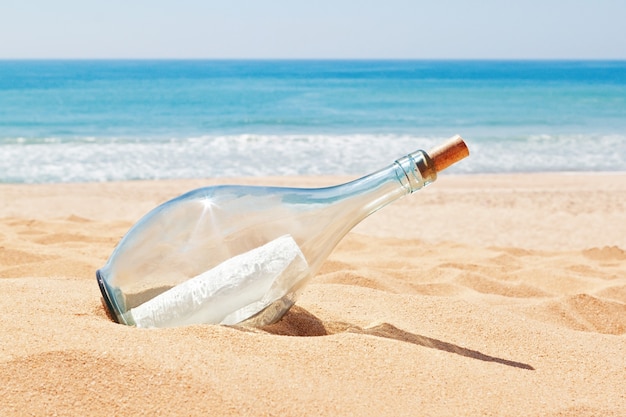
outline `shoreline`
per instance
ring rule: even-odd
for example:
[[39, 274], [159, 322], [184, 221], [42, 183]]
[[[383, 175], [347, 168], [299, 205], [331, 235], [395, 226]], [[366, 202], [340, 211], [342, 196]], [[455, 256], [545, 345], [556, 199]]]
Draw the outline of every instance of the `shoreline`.
[[[580, 173], [559, 172], [555, 173], [510, 174], [441, 174], [434, 183], [389, 205], [366, 219], [353, 231], [380, 237], [418, 238], [432, 242], [451, 240], [467, 244], [516, 246], [541, 249], [586, 248], [606, 245], [626, 248], [626, 173]], [[42, 219], [76, 216], [88, 219], [119, 220], [133, 223], [159, 204], [196, 188], [221, 184], [236, 184], [260, 186], [277, 186], [311, 188], [337, 185], [358, 178], [357, 176], [273, 176], [266, 177], [148, 180], [92, 183], [0, 184], [0, 218], [10, 217]], [[563, 232], [558, 217], [566, 217], [571, 240], [557, 236]], [[406, 226], [425, 219], [433, 226], [426, 228]], [[532, 202], [541, 199], [537, 205]]]

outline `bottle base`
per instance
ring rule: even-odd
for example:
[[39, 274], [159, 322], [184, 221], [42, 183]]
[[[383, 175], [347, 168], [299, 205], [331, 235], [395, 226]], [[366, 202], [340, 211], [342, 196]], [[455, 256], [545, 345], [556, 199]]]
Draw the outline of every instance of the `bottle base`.
[[121, 322], [108, 293], [105, 283], [100, 270], [96, 270], [96, 277], [102, 296], [103, 302], [104, 308], [105, 306], [106, 313], [111, 319], [117, 323], [125, 324]]

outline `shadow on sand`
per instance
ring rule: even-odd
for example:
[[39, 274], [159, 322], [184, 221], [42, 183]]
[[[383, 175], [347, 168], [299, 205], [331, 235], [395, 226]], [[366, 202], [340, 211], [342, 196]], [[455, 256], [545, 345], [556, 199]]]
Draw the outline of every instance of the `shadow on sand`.
[[345, 332], [375, 336], [395, 340], [429, 348], [436, 349], [487, 362], [493, 362], [508, 366], [529, 370], [534, 370], [533, 366], [523, 363], [487, 355], [475, 350], [468, 349], [457, 345], [421, 335], [417, 335], [400, 329], [388, 323], [383, 323], [372, 327], [362, 328], [348, 323], [336, 322], [323, 322], [303, 308], [294, 306], [280, 321], [274, 324], [262, 327], [261, 330], [268, 333], [278, 335], [308, 337], [330, 335]]

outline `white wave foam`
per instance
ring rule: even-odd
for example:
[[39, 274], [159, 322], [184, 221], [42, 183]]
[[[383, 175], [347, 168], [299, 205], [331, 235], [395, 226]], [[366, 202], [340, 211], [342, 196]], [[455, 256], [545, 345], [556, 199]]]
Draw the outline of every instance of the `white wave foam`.
[[[0, 182], [71, 182], [239, 176], [284, 175], [354, 175], [365, 174], [388, 165], [398, 158], [417, 149], [429, 149], [447, 138], [386, 134], [317, 135], [267, 135], [243, 134], [231, 135], [200, 136], [185, 138], [97, 138], [29, 140], [22, 138], [0, 140]], [[513, 137], [466, 137], [472, 157], [449, 169], [454, 173], [527, 172], [532, 171], [626, 171], [626, 135], [534, 135]]]

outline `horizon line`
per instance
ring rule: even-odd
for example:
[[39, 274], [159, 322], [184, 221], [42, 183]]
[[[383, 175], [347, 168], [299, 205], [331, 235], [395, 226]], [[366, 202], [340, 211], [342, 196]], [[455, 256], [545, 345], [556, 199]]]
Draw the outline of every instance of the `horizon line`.
[[626, 61], [626, 57], [620, 58], [536, 58], [455, 58], [429, 58], [425, 57], [421, 58], [389, 57], [385, 58], [379, 57], [360, 57], [356, 58], [318, 57], [0, 57], [0, 61], [571, 61]]

